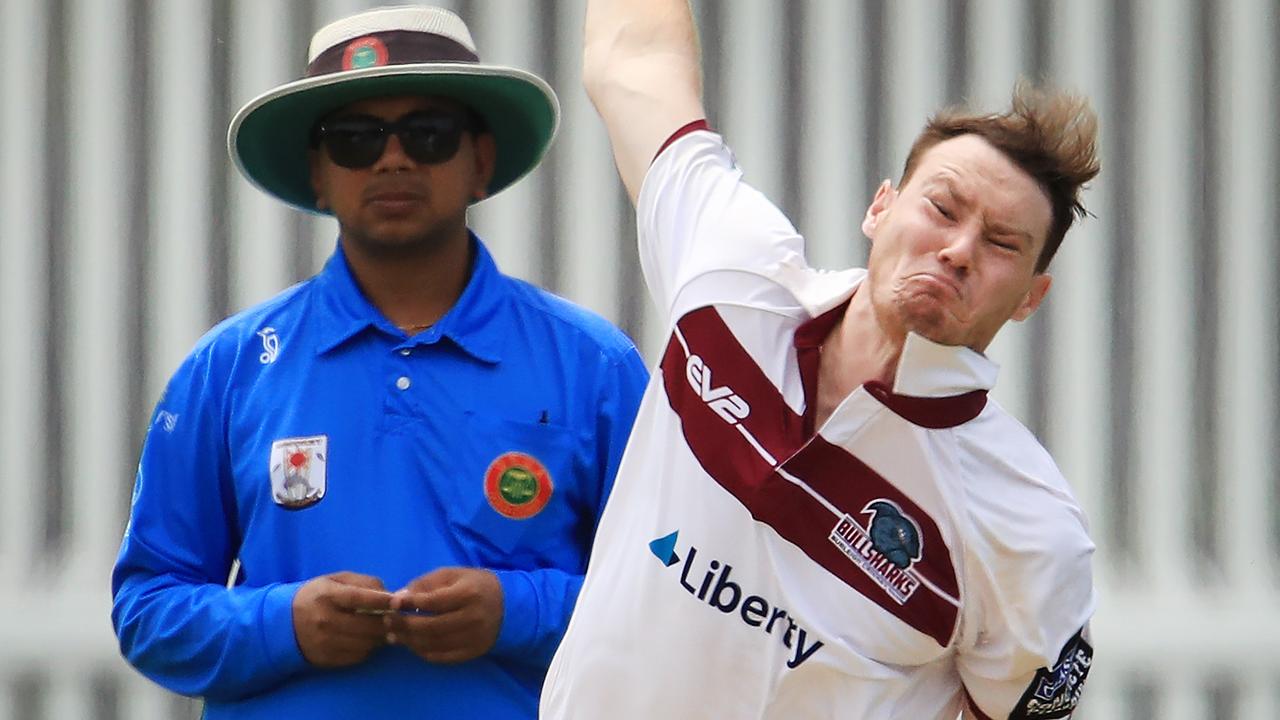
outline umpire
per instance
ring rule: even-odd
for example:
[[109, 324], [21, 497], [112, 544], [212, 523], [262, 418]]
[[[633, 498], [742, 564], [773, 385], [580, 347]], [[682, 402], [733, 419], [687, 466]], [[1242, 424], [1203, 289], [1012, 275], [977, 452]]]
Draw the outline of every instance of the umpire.
[[152, 419], [138, 469], [131, 515], [113, 574], [113, 621], [123, 655], [146, 676], [175, 692], [205, 698], [205, 718], [534, 717], [545, 670], [566, 626], [582, 581], [590, 545], [647, 378], [633, 343], [602, 318], [502, 273], [465, 220], [469, 206], [510, 186], [537, 165], [554, 137], [560, 111], [547, 83], [522, 70], [482, 64], [466, 25], [454, 14], [430, 7], [374, 9], [333, 23], [314, 34], [305, 76], [254, 99], [235, 116], [227, 139], [232, 157], [249, 181], [291, 206], [336, 216], [340, 232], [335, 252], [318, 275], [218, 325], [202, 338], [171, 379]]

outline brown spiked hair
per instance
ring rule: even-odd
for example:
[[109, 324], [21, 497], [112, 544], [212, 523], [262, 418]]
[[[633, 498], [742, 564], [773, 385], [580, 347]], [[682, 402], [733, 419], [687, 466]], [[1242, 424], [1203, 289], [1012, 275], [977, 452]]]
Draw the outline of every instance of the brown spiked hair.
[[942, 141], [962, 135], [973, 134], [983, 138], [1036, 180], [1051, 201], [1052, 218], [1045, 244], [1037, 260], [1036, 273], [1044, 272], [1057, 251], [1066, 233], [1076, 219], [1088, 214], [1080, 199], [1080, 190], [1101, 170], [1097, 154], [1097, 118], [1087, 99], [1076, 94], [1037, 87], [1021, 79], [1015, 86], [1010, 109], [1000, 114], [978, 115], [961, 108], [947, 109], [931, 117], [910, 148], [899, 187], [906, 185], [925, 152]]

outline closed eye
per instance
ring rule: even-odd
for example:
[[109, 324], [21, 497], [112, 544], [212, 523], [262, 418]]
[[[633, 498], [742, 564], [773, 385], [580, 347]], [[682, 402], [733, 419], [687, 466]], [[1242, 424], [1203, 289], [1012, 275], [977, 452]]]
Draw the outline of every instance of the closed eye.
[[927, 198], [932, 207], [947, 220], [954, 220], [954, 217], [951, 211], [944, 205], [931, 198]]

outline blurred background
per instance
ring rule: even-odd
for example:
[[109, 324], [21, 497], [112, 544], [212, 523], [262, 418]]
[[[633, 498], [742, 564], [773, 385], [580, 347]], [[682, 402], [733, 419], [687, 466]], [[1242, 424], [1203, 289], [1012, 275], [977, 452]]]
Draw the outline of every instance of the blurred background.
[[[1036, 317], [1006, 329], [990, 352], [1003, 366], [995, 397], [1039, 436], [1058, 460], [1092, 519], [1101, 603], [1093, 627], [1097, 656], [1079, 719], [1272, 720], [1280, 717], [1280, 594], [1277, 590], [1280, 381], [1278, 139], [1280, 4], [1268, 0], [702, 0], [694, 3], [703, 35], [708, 108], [752, 181], [780, 204], [807, 238], [811, 263], [830, 268], [861, 264], [868, 250], [857, 226], [879, 179], [897, 176], [908, 145], [930, 112], [957, 101], [999, 111], [1020, 75], [1087, 93], [1101, 115], [1103, 171], [1086, 196], [1094, 217], [1073, 229], [1054, 264], [1055, 288]], [[232, 113], [252, 97], [300, 74], [310, 36], [321, 24], [377, 3], [338, 0], [0, 0], [0, 531], [0, 718], [193, 718], [200, 705], [158, 690], [120, 661], [109, 623], [109, 571], [124, 527], [135, 465], [147, 419], [165, 381], [198, 337], [214, 323], [315, 272], [333, 249], [336, 224], [285, 210], [240, 179], [226, 156], [224, 135]], [[443, 3], [469, 20], [483, 59], [528, 68], [546, 77], [560, 93], [564, 117], [558, 142], [540, 171], [474, 211], [472, 222], [504, 268], [601, 312], [632, 334], [652, 362], [663, 340], [637, 269], [632, 212], [614, 175], [604, 133], [580, 86], [581, 0], [458, 0]]]

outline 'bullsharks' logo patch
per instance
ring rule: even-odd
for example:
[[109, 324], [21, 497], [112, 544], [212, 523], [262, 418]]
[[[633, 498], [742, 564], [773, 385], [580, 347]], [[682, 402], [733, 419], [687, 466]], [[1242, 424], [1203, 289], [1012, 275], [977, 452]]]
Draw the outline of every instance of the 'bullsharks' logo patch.
[[864, 526], [847, 513], [840, 519], [829, 535], [829, 540], [891, 596], [898, 604], [905, 604], [921, 584], [911, 567], [923, 557], [923, 540], [919, 525], [894, 502], [886, 499], [876, 499], [868, 503], [861, 512], [870, 517]]
[[316, 504], [324, 497], [326, 489], [327, 435], [281, 439], [274, 441], [271, 448], [269, 463], [272, 496], [275, 502], [286, 509], [297, 510]]

